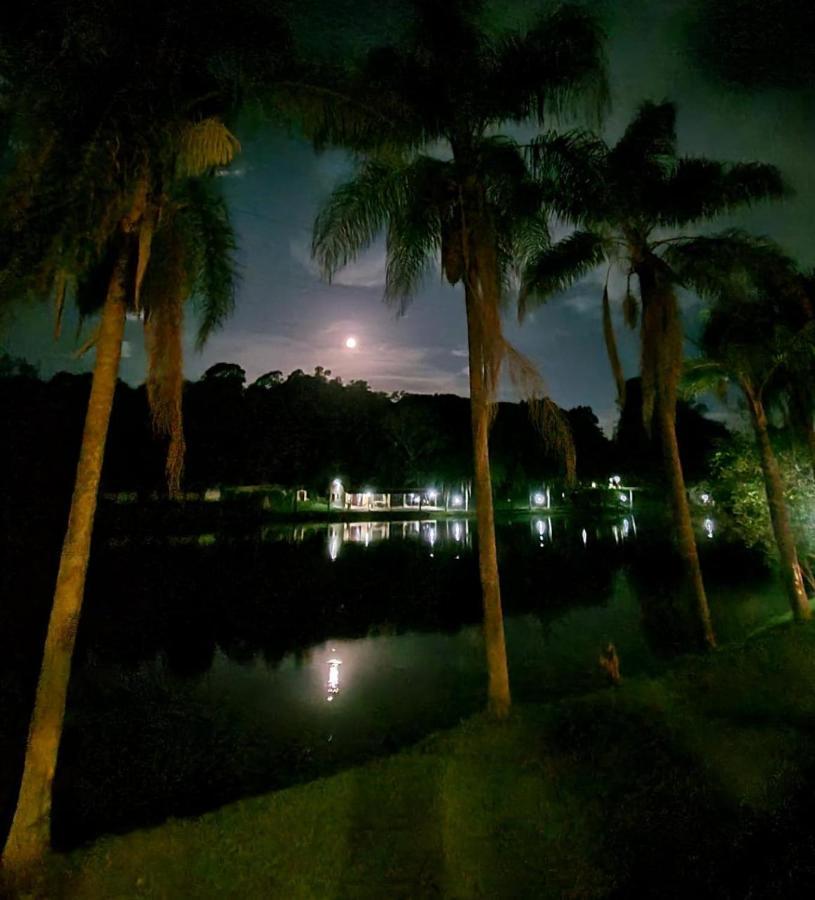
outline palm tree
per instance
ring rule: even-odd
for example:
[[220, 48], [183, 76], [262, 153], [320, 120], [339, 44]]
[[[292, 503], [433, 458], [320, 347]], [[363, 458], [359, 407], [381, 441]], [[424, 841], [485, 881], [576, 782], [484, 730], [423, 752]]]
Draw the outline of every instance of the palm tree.
[[26, 871], [47, 851], [50, 838], [51, 789], [62, 730], [73, 649], [82, 603], [104, 449], [119, 366], [126, 311], [143, 314], [149, 356], [148, 391], [156, 430], [169, 434], [168, 473], [171, 491], [178, 485], [183, 457], [181, 422], [181, 309], [192, 292], [205, 301], [201, 338], [220, 322], [232, 303], [234, 241], [224, 204], [201, 179], [231, 161], [239, 145], [225, 125], [249, 76], [260, 79], [269, 67], [267, 55], [281, 34], [278, 24], [250, 3], [238, 5], [220, 30], [210, 27], [218, 4], [152, 0], [125, 8], [115, 2], [39, 0], [21, 13], [0, 13], [0, 81], [9, 128], [4, 157], [6, 175], [0, 191], [0, 288], [3, 298], [53, 295], [60, 315], [67, 295], [74, 293], [84, 313], [101, 306], [100, 324], [93, 339], [96, 357], [74, 489], [30, 727], [18, 804], [3, 853], [3, 866], [10, 874]]
[[694, 239], [670, 250], [671, 264], [682, 277], [696, 284], [699, 291], [713, 298], [714, 304], [707, 314], [700, 344], [704, 357], [691, 363], [686, 369], [685, 390], [691, 393], [712, 390], [725, 397], [728, 384], [736, 385], [746, 401], [760, 459], [773, 533], [780, 562], [782, 579], [793, 614], [798, 619], [808, 619], [811, 615], [784, 493], [783, 478], [770, 440], [767, 406], [796, 402], [811, 392], [813, 356], [815, 352], [815, 324], [801, 303], [802, 277], [788, 257], [774, 243], [732, 231], [722, 236]]
[[[586, 98], [596, 106], [604, 100], [604, 72], [600, 35], [594, 21], [580, 10], [564, 7], [542, 17], [527, 33], [492, 38], [478, 24], [479, 2], [432, 3], [420, 0], [412, 44], [373, 51], [342, 99], [307, 96], [311, 116], [302, 116], [317, 141], [333, 141], [370, 153], [359, 165], [355, 179], [337, 188], [315, 222], [313, 251], [328, 278], [386, 230], [387, 271], [385, 297], [404, 306], [415, 293], [434, 258], [451, 284], [463, 283], [468, 333], [469, 372], [480, 573], [488, 676], [488, 707], [496, 717], [505, 718], [511, 705], [497, 559], [488, 440], [498, 379], [504, 362], [517, 380], [538, 387], [533, 367], [510, 347], [502, 334], [500, 308], [511, 265], [547, 230], [539, 192], [527, 177], [522, 155], [514, 142], [491, 133], [504, 122], [543, 121], [544, 116], [574, 109]], [[542, 403], [536, 407], [557, 428], [553, 403]]]
[[[530, 149], [531, 162], [543, 183], [555, 182], [551, 198], [561, 216], [581, 228], [552, 247], [544, 247], [526, 268], [519, 306], [521, 316], [532, 301], [541, 300], [573, 283], [576, 278], [603, 263], [623, 265], [629, 285], [624, 302], [628, 321], [633, 324], [641, 306], [640, 344], [644, 423], [649, 430], [656, 416], [670, 490], [671, 507], [681, 555], [706, 646], [715, 647], [715, 637], [698, 557], [675, 430], [677, 390], [682, 367], [683, 336], [676, 287], [683, 282], [671, 266], [669, 248], [687, 239], [682, 230], [744, 205], [785, 193], [780, 173], [772, 166], [755, 163], [730, 164], [701, 158], [677, 156], [674, 105], [644, 103], [615, 146], [609, 147], [601, 140], [588, 134], [542, 135]], [[639, 285], [639, 301], [629, 288], [634, 275]]]

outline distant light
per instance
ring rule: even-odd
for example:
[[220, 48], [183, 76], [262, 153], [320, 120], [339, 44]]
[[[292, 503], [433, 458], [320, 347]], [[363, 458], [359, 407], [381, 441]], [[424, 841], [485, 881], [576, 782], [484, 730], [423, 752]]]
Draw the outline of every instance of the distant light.
[[432, 502], [436, 500], [438, 493], [436, 489], [430, 488], [426, 492], [428, 499]]
[[703, 504], [707, 504], [709, 503], [711, 498], [709, 493], [702, 493], [701, 495], [701, 499]]
[[342, 481], [338, 478], [334, 478], [332, 483], [335, 488], [338, 488], [342, 486]]
[[611, 480], [615, 486], [619, 486], [621, 482], [621, 478], [619, 475], [616, 475], [612, 476]]
[[707, 517], [704, 521], [704, 527], [706, 534], [709, 539], [714, 537], [715, 531], [715, 524], [713, 520]]
[[457, 507], [462, 506], [463, 498], [459, 495], [454, 495], [451, 500], [452, 506]]
[[587, 543], [587, 533], [586, 528], [582, 529], [582, 540], [585, 546]]
[[352, 336], [348, 336], [345, 341], [345, 347], [350, 350], [357, 349], [358, 343], [356, 337]]
[[539, 506], [543, 505], [545, 501], [545, 496], [539, 492], [534, 494], [534, 503]]
[[328, 659], [329, 672], [328, 670], [327, 694], [328, 692], [327, 700], [330, 702], [340, 689], [340, 668], [342, 661], [336, 658]]
[[595, 481], [592, 481], [591, 483], [591, 487], [594, 489], [597, 486]]
[[628, 497], [626, 493], [622, 492], [621, 491], [619, 495], [621, 501], [625, 504], [628, 500]]

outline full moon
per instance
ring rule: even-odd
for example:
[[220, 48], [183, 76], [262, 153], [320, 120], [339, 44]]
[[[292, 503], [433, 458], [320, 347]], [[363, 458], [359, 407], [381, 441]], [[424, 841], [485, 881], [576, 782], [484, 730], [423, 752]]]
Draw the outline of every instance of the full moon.
[[345, 347], [352, 350], [357, 347], [357, 339], [353, 336], [348, 336], [345, 341]]

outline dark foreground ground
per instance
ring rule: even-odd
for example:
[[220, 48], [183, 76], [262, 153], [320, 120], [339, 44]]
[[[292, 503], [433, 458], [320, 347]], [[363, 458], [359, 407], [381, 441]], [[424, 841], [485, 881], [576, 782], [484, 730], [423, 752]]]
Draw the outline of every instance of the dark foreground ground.
[[395, 756], [305, 785], [236, 803], [195, 819], [172, 821], [156, 828], [105, 839], [54, 861], [34, 896], [95, 898], [146, 897], [388, 898], [393, 897], [533, 897], [574, 898], [695, 897], [782, 898], [815, 896], [815, 628], [782, 625], [705, 657], [686, 657], [660, 680], [625, 679], [621, 686], [557, 704], [517, 707], [508, 723], [498, 726], [479, 716]]

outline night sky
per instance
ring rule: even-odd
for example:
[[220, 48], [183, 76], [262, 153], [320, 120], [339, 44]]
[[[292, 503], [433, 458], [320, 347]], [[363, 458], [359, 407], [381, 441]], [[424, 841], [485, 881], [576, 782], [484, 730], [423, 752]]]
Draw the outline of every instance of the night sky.
[[[381, 244], [338, 275], [333, 285], [322, 284], [309, 257], [311, 223], [320, 203], [351, 168], [345, 155], [336, 151], [316, 156], [307, 143], [268, 128], [240, 134], [244, 148], [231, 173], [222, 178], [239, 236], [242, 278], [235, 315], [199, 355], [192, 350], [193, 321], [188, 321], [187, 377], [194, 378], [218, 360], [243, 365], [250, 381], [266, 371], [324, 366], [347, 381], [360, 377], [379, 390], [467, 393], [465, 326], [462, 295], [432, 274], [403, 318], [382, 302], [384, 248]], [[755, 159], [779, 165], [795, 191], [795, 197], [713, 225], [717, 228], [736, 224], [775, 238], [805, 266], [815, 265], [812, 237], [815, 185], [810, 155], [815, 144], [815, 103], [805, 62], [813, 53], [804, 44], [814, 23], [802, 4], [769, 0], [602, 0], [591, 5], [602, 13], [609, 38], [608, 49], [613, 108], [604, 128], [607, 139], [615, 140], [641, 100], [673, 99], [678, 105], [680, 152], [730, 160]], [[552, 396], [561, 406], [591, 405], [607, 428], [615, 417], [613, 384], [605, 357], [600, 327], [600, 298], [605, 271], [597, 272], [532, 316], [521, 329], [509, 315], [507, 336], [538, 364]], [[405, 17], [399, 4], [302, 0], [294, 5], [294, 30], [309, 50], [330, 57], [356, 47], [389, 41]], [[52, 310], [46, 304], [19, 310], [1, 339], [5, 350], [38, 363], [43, 377], [59, 370], [84, 371], [93, 359], [73, 360], [75, 329], [66, 326], [60, 343], [52, 342]], [[143, 380], [144, 358], [140, 324], [128, 322], [122, 375], [134, 384]], [[520, 22], [540, 5], [530, 0], [494, 4], [490, 20], [501, 25]], [[627, 376], [637, 374], [636, 336], [616, 322]], [[697, 299], [683, 298], [689, 334], [701, 307]], [[725, 6], [736, 13], [729, 31], [715, 14]], [[623, 292], [620, 278], [611, 281], [612, 300]], [[343, 347], [348, 334], [360, 342], [353, 352]], [[778, 13], [782, 6], [793, 13], [786, 20]]]

